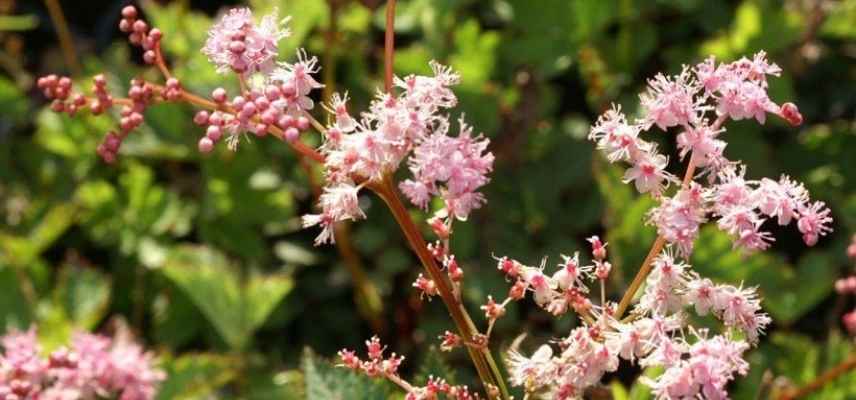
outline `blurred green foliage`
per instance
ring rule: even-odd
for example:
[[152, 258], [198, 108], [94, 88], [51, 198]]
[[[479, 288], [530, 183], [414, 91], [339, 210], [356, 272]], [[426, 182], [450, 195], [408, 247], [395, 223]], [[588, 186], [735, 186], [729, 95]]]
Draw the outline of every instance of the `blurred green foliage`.
[[[49, 347], [63, 343], [74, 329], [102, 330], [121, 317], [158, 353], [169, 376], [160, 398], [341, 399], [401, 397], [393, 388], [332, 367], [329, 360], [341, 346], [361, 349], [363, 340], [377, 332], [396, 352], [408, 355], [407, 370], [421, 384], [429, 375], [453, 370], [457, 383], [475, 383], [466, 355], [427, 350], [450, 324], [439, 302], [421, 303], [408, 286], [420, 269], [381, 202], [367, 195], [363, 200], [369, 219], [350, 227], [357, 268], [366, 270], [368, 280], [354, 288], [353, 260], [345, 262], [334, 247], [312, 248], [313, 233], [300, 230], [299, 216], [311, 210], [310, 176], [287, 147], [271, 139], [242, 143], [236, 154], [221, 149], [203, 158], [195, 150], [200, 130], [191, 123], [191, 107], [161, 104], [148, 110], [145, 125], [125, 141], [118, 165], [107, 167], [98, 160], [94, 147], [116, 122], [112, 117], [54, 115], [31, 90], [18, 68], [0, 79], [0, 329], [25, 328], [35, 322]], [[771, 98], [793, 102], [804, 112], [806, 124], [795, 130], [778, 121], [729, 125], [727, 155], [747, 162], [751, 178], [787, 173], [801, 180], [834, 210], [836, 232], [808, 251], [793, 231], [775, 232], [778, 240], [768, 253], [746, 256], [732, 251], [728, 238], [713, 228], [703, 230], [692, 262], [699, 271], [718, 280], [758, 286], [775, 324], [750, 356], [753, 371], [734, 386], [735, 398], [752, 398], [769, 387], [764, 372], [798, 383], [807, 382], [854, 351], [837, 321], [852, 301], [835, 297], [832, 281], [849, 270], [843, 250], [856, 226], [856, 105], [854, 47], [856, 36], [856, 1], [550, 0], [401, 0], [396, 11], [396, 73], [424, 73], [431, 58], [452, 64], [462, 75], [460, 112], [491, 139], [498, 163], [486, 193], [489, 204], [457, 229], [452, 245], [467, 274], [465, 297], [473, 312], [488, 294], [501, 295], [508, 289], [490, 257], [494, 253], [532, 262], [585, 248], [585, 236], [606, 235], [616, 270], [608, 295], [619, 298], [656, 235], [643, 221], [652, 203], [620, 182], [621, 172], [596, 155], [585, 137], [592, 120], [613, 101], [633, 114], [646, 79], [658, 71], [674, 72], [709, 55], [731, 60], [764, 49], [783, 67], [784, 76], [771, 82]], [[298, 46], [320, 56], [323, 68], [332, 70], [336, 90], [349, 90], [355, 111], [364, 107], [380, 83], [384, 5], [346, 0], [252, 0], [248, 3], [263, 13], [277, 7], [282, 15], [291, 15], [292, 36], [281, 43], [281, 59], [291, 59]], [[234, 89], [238, 83], [216, 74], [199, 50], [214, 16], [181, 2], [143, 2], [144, 14], [165, 33], [164, 47], [185, 89], [204, 94], [221, 85]], [[505, 349], [520, 331], [542, 340], [567, 332], [573, 318], [554, 319], [526, 304], [514, 304], [495, 329], [495, 349]], [[139, 66], [126, 43], [118, 40], [98, 54], [83, 54], [86, 73], [106, 72], [112, 90], [122, 93], [133, 76], [158, 77]], [[629, 373], [608, 378], [615, 399], [648, 399], [648, 392]], [[816, 399], [856, 398], [856, 375], [850, 374], [815, 395]], [[29, 17], [1, 19], [0, 30], [35, 26]], [[373, 293], [383, 300], [358, 312], [354, 302]], [[41, 70], [61, 70], [58, 61], [45, 56]], [[664, 148], [674, 149], [673, 138], [661, 137]], [[113, 26], [119, 14], [106, 16]]]

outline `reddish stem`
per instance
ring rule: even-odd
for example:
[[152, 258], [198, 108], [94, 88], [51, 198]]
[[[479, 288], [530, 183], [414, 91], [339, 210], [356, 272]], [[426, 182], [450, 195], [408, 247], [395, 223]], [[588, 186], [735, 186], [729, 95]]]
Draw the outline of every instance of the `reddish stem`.
[[392, 88], [393, 82], [394, 47], [394, 21], [396, 0], [389, 0], [387, 3], [386, 18], [385, 41], [384, 63], [385, 67], [385, 88], [386, 92], [390, 92]]

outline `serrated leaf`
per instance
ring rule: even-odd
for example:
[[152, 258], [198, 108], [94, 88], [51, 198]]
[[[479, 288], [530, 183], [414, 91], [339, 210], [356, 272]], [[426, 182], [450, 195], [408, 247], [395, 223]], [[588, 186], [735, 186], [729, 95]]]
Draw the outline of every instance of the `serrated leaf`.
[[229, 346], [234, 349], [243, 349], [250, 341], [254, 332], [263, 324], [273, 309], [294, 286], [291, 278], [283, 275], [251, 276], [243, 283], [234, 267], [230, 265], [224, 256], [213, 250], [203, 247], [182, 246], [175, 249], [167, 258], [162, 269], [165, 276], [182, 290], [211, 323]]
[[163, 366], [168, 378], [160, 386], [157, 398], [165, 400], [182, 399], [197, 399], [208, 398], [216, 393], [217, 389], [231, 381], [237, 374], [236, 365], [240, 362], [232, 357], [224, 355], [205, 353], [185, 354], [177, 358], [168, 360]]
[[702, 274], [719, 281], [734, 284], [742, 283], [746, 286], [758, 286], [763, 301], [762, 305], [771, 315], [776, 323], [785, 324], [791, 323], [813, 308], [831, 292], [837, 268], [834, 257], [824, 253], [813, 251], [805, 255], [795, 267], [786, 262], [780, 255], [770, 252], [746, 254], [734, 249], [731, 238], [713, 226], [707, 226], [702, 229], [692, 257], [694, 268]]
[[62, 307], [70, 321], [77, 329], [92, 330], [108, 311], [111, 289], [110, 282], [105, 275], [91, 268], [84, 268], [66, 264], [61, 270], [59, 279], [60, 283], [56, 290], [57, 301]]
[[34, 311], [21, 290], [15, 270], [11, 266], [4, 265], [0, 262], [0, 298], [0, 333], [6, 332], [7, 328], [27, 329], [32, 321]]
[[421, 363], [418, 371], [415, 377], [415, 384], [425, 384], [431, 376], [444, 379], [450, 384], [456, 384], [455, 373], [453, 369], [446, 362], [441, 351], [432, 345], [428, 350], [424, 359]]

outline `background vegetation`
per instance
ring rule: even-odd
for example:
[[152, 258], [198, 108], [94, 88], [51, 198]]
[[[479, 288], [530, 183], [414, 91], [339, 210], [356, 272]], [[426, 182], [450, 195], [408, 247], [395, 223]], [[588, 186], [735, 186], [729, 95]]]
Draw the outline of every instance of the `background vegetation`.
[[[363, 197], [370, 219], [350, 227], [352, 251], [343, 258], [335, 246], [312, 248], [314, 231], [301, 231], [298, 217], [312, 209], [310, 174], [287, 147], [270, 139], [243, 144], [236, 154], [220, 149], [204, 158], [195, 149], [202, 130], [192, 124], [190, 107], [156, 106], [147, 111], [146, 124], [126, 141], [116, 166], [104, 166], [94, 151], [102, 135], [116, 123], [109, 117], [69, 117], [52, 113], [33, 86], [34, 76], [57, 71], [74, 72], [81, 81], [104, 70], [115, 93], [124, 92], [131, 77], [148, 73], [115, 28], [124, 0], [61, 1], [74, 41], [78, 65], [63, 55], [45, 3], [34, 0], [0, 0], [0, 297], [0, 331], [37, 324], [48, 347], [62, 343], [75, 328], [108, 332], [118, 323], [127, 323], [147, 346], [157, 351], [169, 376], [160, 398], [336, 399], [383, 398], [395, 390], [331, 367], [329, 360], [340, 347], [362, 348], [362, 341], [377, 332], [394, 351], [407, 355], [407, 375], [442, 374], [459, 383], [475, 383], [466, 355], [433, 351], [437, 336], [452, 325], [438, 302], [421, 302], [410, 284], [420, 269], [389, 214], [376, 198]], [[656, 234], [642, 222], [651, 203], [620, 182], [620, 173], [597, 155], [585, 139], [590, 123], [613, 101], [633, 112], [646, 79], [661, 70], [672, 73], [711, 54], [727, 61], [765, 49], [785, 72], [772, 82], [771, 98], [798, 103], [807, 123], [795, 130], [778, 120], [731, 125], [726, 137], [729, 157], [746, 161], [752, 178], [787, 173], [807, 183], [815, 198], [828, 202], [836, 219], [834, 234], [807, 250], [794, 229], [775, 233], [778, 240], [769, 252], [748, 257], [732, 251], [729, 240], [716, 230], [704, 230], [693, 259], [695, 267], [710, 277], [759, 286], [774, 324], [750, 357], [752, 372], [733, 387], [735, 398], [762, 396], [783, 380], [805, 383], [852, 352], [854, 343], [843, 333], [839, 318], [854, 302], [835, 295], [833, 281], [852, 270], [843, 252], [856, 225], [856, 1], [552, 0], [401, 0], [397, 13], [396, 73], [426, 72], [430, 58], [449, 63], [463, 74], [460, 110], [491, 139], [497, 167], [486, 193], [490, 203], [457, 229], [453, 247], [467, 275], [466, 298], [473, 313], [489, 294], [504, 294], [508, 289], [490, 256], [495, 252], [531, 262], [586, 248], [584, 238], [595, 233], [607, 237], [616, 269], [609, 290], [613, 299], [620, 296]], [[329, 89], [349, 90], [358, 111], [381, 84], [383, 7], [381, 0], [251, 0], [247, 3], [261, 14], [277, 6], [283, 15], [292, 15], [293, 36], [280, 45], [284, 59], [302, 45], [322, 59], [322, 76]], [[183, 86], [203, 94], [224, 83], [199, 50], [215, 13], [230, 2], [200, 1], [142, 2], [147, 18], [164, 31], [166, 51]], [[521, 331], [540, 341], [567, 332], [574, 318], [556, 319], [528, 304], [512, 305], [495, 330], [496, 344], [504, 350]], [[606, 378], [615, 398], [643, 399], [647, 391], [635, 384], [632, 371]], [[856, 374], [851, 373], [815, 396], [824, 399], [856, 398]], [[674, 149], [673, 137], [662, 136], [662, 145]]]

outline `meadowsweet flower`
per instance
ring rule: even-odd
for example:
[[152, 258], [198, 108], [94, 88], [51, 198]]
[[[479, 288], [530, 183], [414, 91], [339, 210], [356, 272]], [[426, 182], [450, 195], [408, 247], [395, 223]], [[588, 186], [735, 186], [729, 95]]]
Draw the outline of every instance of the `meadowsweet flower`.
[[687, 282], [684, 296], [686, 304], [694, 306], [698, 315], [704, 315], [710, 312], [722, 320], [725, 325], [742, 330], [750, 343], [756, 343], [759, 336], [771, 321], [768, 315], [762, 312], [757, 292], [754, 288], [745, 288], [722, 284], [716, 285], [706, 278], [696, 277]]
[[220, 21], [211, 27], [208, 33], [208, 38], [202, 51], [217, 68], [218, 72], [223, 73], [234, 71], [242, 74], [256, 72], [268, 73], [273, 68], [279, 40], [290, 35], [290, 31], [282, 26], [289, 20], [278, 20], [277, 12], [263, 17], [259, 25], [254, 22], [252, 13], [249, 8], [233, 8], [221, 17]]
[[657, 227], [658, 234], [663, 237], [670, 243], [674, 244], [679, 253], [684, 256], [691, 254], [694, 242], [698, 234], [700, 225], [706, 221], [706, 193], [701, 186], [692, 182], [689, 187], [680, 189], [673, 198], [665, 197], [660, 200], [660, 205], [649, 212], [648, 223]]
[[456, 137], [451, 137], [444, 134], [436, 133], [428, 137], [414, 149], [413, 154], [408, 163], [414, 179], [403, 181], [401, 189], [416, 206], [425, 207], [428, 199], [432, 195], [439, 195], [444, 199], [448, 212], [460, 220], [465, 220], [472, 210], [481, 206], [484, 202], [483, 196], [476, 191], [489, 182], [488, 173], [492, 171], [493, 155], [486, 150], [489, 141], [480, 137], [472, 138], [472, 129], [461, 120], [461, 133]]
[[635, 164], [627, 170], [623, 178], [624, 183], [628, 183], [633, 182], [637, 190], [641, 193], [660, 193], [670, 181], [675, 179], [664, 170], [668, 163], [668, 158], [660, 154], [643, 153], [644, 155], [635, 160]]
[[510, 351], [506, 359], [509, 372], [509, 379], [512, 384], [518, 386], [524, 386], [528, 392], [534, 391], [544, 386], [549, 384], [552, 371], [551, 361], [553, 354], [552, 348], [547, 345], [543, 345], [530, 357], [526, 357], [520, 353], [514, 350]]
[[[399, 183], [399, 188], [407, 199], [416, 206], [425, 209], [432, 198], [439, 197], [445, 203], [441, 213], [451, 219], [466, 220], [471, 212], [485, 204], [484, 196], [478, 191], [491, 180], [487, 175], [492, 171], [494, 158], [487, 148], [489, 140], [480, 135], [474, 136], [472, 128], [464, 122], [463, 118], [459, 120], [460, 130], [456, 136], [449, 135], [449, 118], [441, 112], [458, 104], [451, 87], [459, 82], [459, 76], [447, 67], [431, 62], [434, 76], [412, 76], [396, 79], [397, 86], [404, 90], [400, 93], [379, 93], [358, 122], [350, 116], [345, 106], [346, 96], [335, 97], [327, 108], [333, 115], [334, 122], [329, 126], [322, 150], [324, 154], [327, 185], [335, 185], [340, 182], [380, 181], [386, 175], [397, 170], [405, 159], [413, 177]], [[311, 81], [303, 86], [314, 87]], [[279, 79], [281, 74], [274, 74], [274, 79]]]
[[684, 301], [679, 292], [687, 283], [688, 277], [687, 270], [689, 266], [681, 262], [677, 262], [671, 254], [663, 252], [653, 262], [652, 270], [646, 280], [646, 287], [636, 309], [661, 315], [673, 313], [683, 308]]
[[685, 67], [682, 73], [672, 78], [659, 74], [648, 82], [648, 91], [640, 96], [641, 104], [646, 110], [644, 121], [647, 127], [654, 124], [664, 131], [673, 126], [686, 126], [697, 121], [700, 101], [694, 99], [699, 86], [693, 81], [691, 70]]
[[153, 368], [153, 356], [127, 338], [112, 339], [107, 337], [85, 333], [74, 334], [70, 347], [57, 349], [46, 358], [42, 358], [41, 348], [38, 344], [35, 327], [25, 332], [12, 332], [2, 338], [3, 353], [0, 357], [0, 393], [13, 393], [28, 399], [57, 399], [105, 397], [127, 400], [148, 400], [156, 397], [158, 384], [165, 379], [164, 373]]
[[745, 375], [748, 371], [748, 363], [742, 359], [742, 353], [748, 349], [748, 345], [744, 342], [731, 340], [722, 336], [716, 336], [710, 339], [706, 338], [706, 330], [696, 336], [697, 341], [688, 347], [683, 357], [678, 361], [668, 366], [664, 373], [655, 379], [643, 378], [642, 382], [651, 387], [655, 398], [660, 399], [694, 398], [721, 399], [727, 399], [728, 395], [725, 387], [737, 375]]

